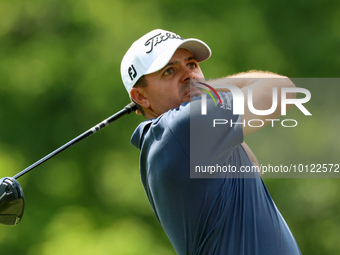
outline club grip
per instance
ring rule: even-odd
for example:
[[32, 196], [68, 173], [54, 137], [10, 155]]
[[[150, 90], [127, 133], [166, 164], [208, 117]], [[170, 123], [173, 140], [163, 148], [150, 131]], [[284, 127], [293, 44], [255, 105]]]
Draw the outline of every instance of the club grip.
[[138, 109], [136, 103], [132, 102], [130, 103], [124, 107], [126, 109], [128, 113], [128, 114]]

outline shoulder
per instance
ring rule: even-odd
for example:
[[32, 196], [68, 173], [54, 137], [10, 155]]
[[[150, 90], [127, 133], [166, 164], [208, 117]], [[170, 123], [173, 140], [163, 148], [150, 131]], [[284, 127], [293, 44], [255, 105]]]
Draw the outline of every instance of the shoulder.
[[223, 93], [219, 93], [222, 104], [218, 103], [211, 98], [207, 98], [206, 102], [207, 114], [202, 114], [202, 98], [200, 97], [193, 98], [190, 102], [183, 103], [177, 108], [172, 109], [161, 115], [157, 118], [149, 120], [143, 122], [137, 127], [132, 136], [131, 143], [136, 147], [140, 149], [143, 142], [146, 137], [149, 139], [161, 139], [165, 141], [165, 139], [174, 137], [181, 143], [188, 140], [190, 136], [190, 131], [196, 130], [193, 132], [202, 134], [209, 130], [214, 133], [217, 130], [212, 130], [212, 124], [214, 119], [228, 118], [233, 120], [235, 123], [239, 116], [232, 116], [232, 94], [224, 91]]
[[172, 109], [156, 118], [142, 122], [138, 126], [135, 130], [131, 138], [131, 144], [140, 149], [144, 140], [157, 139], [155, 140], [162, 139], [164, 142], [170, 135], [182, 137], [185, 133], [189, 132], [190, 122], [190, 103], [183, 103], [180, 107]]

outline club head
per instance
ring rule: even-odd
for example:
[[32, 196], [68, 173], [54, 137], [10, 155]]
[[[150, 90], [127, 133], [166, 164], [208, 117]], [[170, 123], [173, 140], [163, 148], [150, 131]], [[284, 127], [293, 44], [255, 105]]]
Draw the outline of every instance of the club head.
[[24, 196], [23, 191], [19, 183], [14, 178], [10, 177], [0, 178], [0, 223], [6, 225], [13, 226], [17, 225], [20, 221], [23, 215], [24, 209]]

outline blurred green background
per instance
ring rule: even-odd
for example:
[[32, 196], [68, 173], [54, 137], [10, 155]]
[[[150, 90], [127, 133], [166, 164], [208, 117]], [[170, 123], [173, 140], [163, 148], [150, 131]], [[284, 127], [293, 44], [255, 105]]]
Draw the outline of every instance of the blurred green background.
[[[309, 78], [335, 78], [339, 76], [340, 14], [340, 2], [327, 0], [245, 1], [189, 0], [185, 1], [125, 0], [30, 0], [0, 0], [0, 177], [12, 176], [55, 149], [122, 108], [130, 101], [120, 79], [120, 61], [132, 42], [152, 29], [161, 28], [173, 31], [186, 38], [191, 37], [200, 38], [212, 48], [212, 58], [200, 65], [206, 77], [214, 78], [252, 69], [267, 70], [292, 77]], [[143, 118], [134, 114], [118, 121], [45, 163], [19, 179], [25, 193], [26, 207], [22, 222], [16, 227], [0, 226], [0, 253], [14, 255], [109, 254], [128, 255], [132, 254], [165, 255], [176, 254], [153, 214], [140, 183], [138, 165], [139, 152], [128, 142], [133, 130]], [[306, 105], [313, 117], [304, 117], [298, 109], [294, 109], [287, 115], [298, 120], [300, 125], [294, 129], [266, 128], [246, 139], [261, 163], [281, 164], [300, 163], [339, 163], [340, 123], [339, 104], [340, 86], [321, 82], [307, 88], [312, 92], [312, 100]], [[285, 179], [264, 178], [270, 193], [291, 229], [303, 254], [340, 254], [340, 179], [313, 178]]]

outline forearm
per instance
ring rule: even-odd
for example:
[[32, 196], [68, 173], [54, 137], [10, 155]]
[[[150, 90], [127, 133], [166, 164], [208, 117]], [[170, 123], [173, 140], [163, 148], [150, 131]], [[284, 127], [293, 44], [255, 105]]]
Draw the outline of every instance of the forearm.
[[[219, 85], [223, 85], [225, 84], [237, 86], [239, 88], [243, 88], [251, 85], [263, 78], [285, 78], [287, 77], [283, 76], [269, 72], [250, 70], [252, 71], [244, 72], [240, 73], [221, 78], [213, 80], [210, 80], [208, 83], [214, 87], [214, 86]], [[228, 91], [228, 89], [218, 88], [220, 89], [217, 89], [219, 92]]]
[[[264, 120], [269, 119], [277, 119], [281, 114], [281, 92], [283, 88], [296, 87], [288, 77], [268, 72], [256, 71], [249, 71], [251, 72], [241, 73], [223, 78], [212, 81], [208, 81], [209, 84], [215, 87], [216, 91], [221, 92], [230, 92], [229, 88], [232, 89], [232, 86], [238, 87], [238, 90], [242, 91], [244, 102], [244, 113], [242, 118], [247, 124], [249, 120], [255, 119], [259, 119], [265, 122], [263, 126], [255, 127], [245, 125], [243, 129], [245, 136], [256, 131], [270, 123]], [[271, 112], [265, 115], [261, 114], [260, 115], [252, 110], [253, 108], [259, 111], [271, 110]], [[286, 99], [295, 99], [295, 93], [286, 93]], [[288, 104], [285, 109], [288, 110], [292, 107], [292, 104]], [[232, 93], [240, 93], [238, 91]]]

